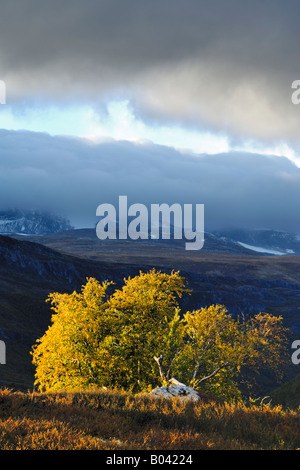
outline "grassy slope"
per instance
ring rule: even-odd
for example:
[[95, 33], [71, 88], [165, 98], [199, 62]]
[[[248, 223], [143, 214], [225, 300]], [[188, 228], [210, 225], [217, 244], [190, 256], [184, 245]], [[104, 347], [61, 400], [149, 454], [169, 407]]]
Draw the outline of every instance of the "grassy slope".
[[270, 395], [270, 396], [275, 404], [279, 403], [286, 407], [294, 408], [300, 406], [300, 373], [297, 376], [288, 382], [274, 390]]
[[295, 411], [285, 411], [280, 407], [263, 407], [227, 404], [182, 402], [178, 400], [160, 400], [151, 398], [147, 395], [135, 396], [108, 391], [101, 391], [86, 393], [29, 394], [2, 389], [0, 393], [0, 450], [14, 450], [18, 449], [35, 450], [43, 449], [58, 450], [92, 449], [103, 450], [197, 450], [215, 449], [219, 450], [296, 449], [300, 447], [300, 413]]

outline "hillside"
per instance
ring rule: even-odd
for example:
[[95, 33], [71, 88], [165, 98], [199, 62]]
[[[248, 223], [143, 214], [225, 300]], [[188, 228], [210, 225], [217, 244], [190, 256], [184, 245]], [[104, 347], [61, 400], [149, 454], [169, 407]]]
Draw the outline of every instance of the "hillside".
[[[299, 306], [300, 288], [300, 258], [296, 256], [271, 256], [225, 253], [211, 251], [189, 252], [173, 244], [160, 243], [101, 242], [97, 239], [94, 230], [69, 230], [68, 231], [43, 237], [33, 237], [34, 242], [24, 237], [15, 238], [0, 236], [0, 340], [5, 341], [7, 349], [7, 364], [1, 366], [0, 384], [22, 390], [32, 390], [34, 371], [31, 362], [30, 352], [33, 344], [42, 336], [49, 325], [52, 312], [45, 300], [50, 292], [70, 292], [80, 289], [88, 277], [95, 277], [101, 281], [106, 279], [113, 280], [119, 286], [125, 277], [132, 276], [153, 267], [169, 272], [173, 269], [178, 270], [186, 277], [189, 286], [193, 291], [192, 295], [183, 297], [181, 304], [184, 310], [219, 303], [224, 304], [231, 313], [248, 315], [262, 311], [283, 315], [286, 326], [292, 328], [296, 336], [300, 330]], [[266, 374], [259, 378], [258, 394], [269, 394], [277, 385]], [[299, 373], [298, 366], [291, 366], [285, 381]]]
[[284, 384], [274, 390], [270, 394], [271, 399], [274, 404], [281, 404], [287, 408], [296, 408], [300, 406], [300, 373], [298, 375]]
[[1, 415], [0, 434], [0, 450], [135, 450], [183, 450], [187, 451], [200, 450], [294, 450], [299, 448], [300, 436], [300, 416], [298, 412], [284, 411], [279, 407], [225, 404], [210, 402], [184, 402], [175, 399], [167, 400], [151, 398], [147, 395], [133, 395], [102, 390], [87, 393], [31, 394], [13, 393], [8, 390], [0, 390], [0, 411]]
[[[300, 255], [268, 256], [254, 252], [236, 244], [232, 240], [214, 236], [208, 237], [202, 250], [191, 252], [184, 249], [183, 241], [153, 240], [111, 240], [99, 241], [93, 228], [67, 231], [40, 237], [31, 237], [30, 240], [62, 253], [86, 260], [103, 263], [117, 264], [127, 269], [139, 267], [143, 270], [153, 266], [166, 270], [180, 270], [187, 278], [194, 294], [191, 298], [190, 306], [206, 306], [213, 303], [220, 303], [225, 305], [234, 313], [239, 314], [243, 311], [245, 315], [260, 311], [265, 311], [284, 316], [288, 327], [293, 329], [295, 334], [300, 333], [300, 317], [299, 313], [300, 289]], [[268, 239], [273, 238], [269, 233]]]

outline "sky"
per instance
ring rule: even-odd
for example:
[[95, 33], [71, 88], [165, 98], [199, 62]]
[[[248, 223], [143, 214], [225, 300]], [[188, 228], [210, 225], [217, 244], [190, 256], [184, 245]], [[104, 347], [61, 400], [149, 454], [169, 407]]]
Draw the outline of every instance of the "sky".
[[6, 85], [6, 104], [0, 104], [0, 209], [15, 207], [47, 210], [66, 216], [75, 227], [95, 226], [97, 205], [104, 203], [117, 204], [119, 195], [127, 195], [129, 203], [197, 203], [205, 205], [205, 223], [208, 230], [227, 228], [267, 228], [300, 233], [300, 106], [292, 102], [293, 82], [300, 79], [300, 31], [298, 23], [300, 5], [298, 0], [170, 0], [143, 2], [136, 0], [13, 0], [0, 0], [0, 78]]

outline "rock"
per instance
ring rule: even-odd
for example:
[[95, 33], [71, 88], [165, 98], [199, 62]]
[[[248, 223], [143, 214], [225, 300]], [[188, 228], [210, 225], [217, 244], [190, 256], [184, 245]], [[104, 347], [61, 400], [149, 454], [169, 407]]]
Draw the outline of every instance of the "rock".
[[180, 382], [175, 379], [170, 379], [172, 380], [168, 381], [172, 384], [169, 386], [158, 387], [154, 389], [150, 392], [150, 396], [151, 395], [158, 398], [162, 397], [163, 398], [172, 398], [177, 397], [181, 399], [187, 400], [200, 401], [201, 399], [198, 393], [193, 389]]

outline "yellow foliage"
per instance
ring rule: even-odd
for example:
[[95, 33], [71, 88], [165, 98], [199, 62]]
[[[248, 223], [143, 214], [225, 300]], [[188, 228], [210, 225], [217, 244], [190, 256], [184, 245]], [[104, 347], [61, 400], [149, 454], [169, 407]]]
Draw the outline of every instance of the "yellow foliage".
[[154, 270], [124, 279], [123, 287], [107, 294], [112, 282], [99, 283], [95, 278], [89, 278], [79, 293], [66, 294], [52, 293], [48, 299], [54, 312], [49, 328], [32, 349], [33, 362], [36, 367], [36, 384], [40, 390], [53, 391], [62, 389], [71, 390], [78, 387], [89, 389], [102, 386], [123, 388], [136, 391], [145, 390], [165, 382], [173, 376], [180, 381], [209, 391], [218, 397], [241, 398], [236, 380], [245, 365], [257, 371], [261, 366], [280, 374], [283, 366], [283, 354], [286, 338], [286, 331], [282, 325], [282, 318], [260, 313], [245, 322], [233, 317], [223, 305], [214, 305], [181, 314], [179, 300], [183, 294], [191, 292], [185, 287], [185, 280], [178, 272], [164, 273]]

